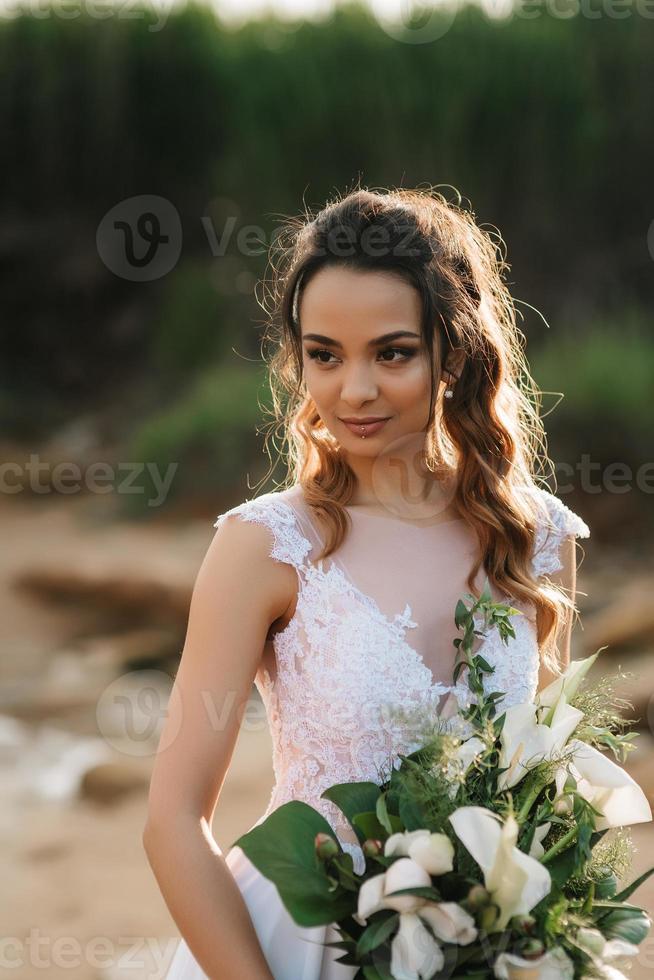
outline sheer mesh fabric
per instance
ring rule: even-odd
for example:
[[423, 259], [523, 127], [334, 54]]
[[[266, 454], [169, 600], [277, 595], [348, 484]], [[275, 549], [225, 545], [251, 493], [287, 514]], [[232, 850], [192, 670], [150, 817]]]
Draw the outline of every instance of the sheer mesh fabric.
[[[348, 781], [383, 781], [400, 758], [420, 746], [424, 712], [450, 717], [455, 708], [471, 701], [464, 671], [456, 685], [451, 682], [456, 651], [452, 641], [458, 633], [453, 620], [456, 600], [470, 592], [466, 580], [478, 547], [475, 534], [463, 519], [419, 526], [397, 518], [349, 508], [352, 529], [332, 557], [317, 562], [323, 539], [299, 486], [251, 499], [219, 515], [214, 526], [231, 517], [263, 524], [271, 533], [270, 558], [293, 565], [298, 575], [297, 609], [288, 625], [274, 636], [275, 670], [260, 669], [255, 682], [265, 705], [273, 743], [274, 785], [269, 804], [259, 823], [276, 807], [292, 799], [302, 799], [324, 814], [344, 847], [353, 855], [356, 870], [363, 870], [363, 857], [355, 836], [337, 808], [320, 795], [330, 784]], [[534, 698], [538, 684], [539, 656], [532, 610], [493, 590], [493, 598], [515, 604], [524, 614], [515, 618], [516, 639], [504, 646], [495, 630], [477, 638], [475, 646], [496, 670], [484, 680], [488, 691], [506, 691], [501, 707]], [[540, 515], [532, 560], [535, 575], [552, 574], [561, 568], [560, 545], [567, 535], [590, 536], [584, 521], [548, 491], [532, 489]], [[486, 577], [482, 567], [475, 582], [480, 589]]]

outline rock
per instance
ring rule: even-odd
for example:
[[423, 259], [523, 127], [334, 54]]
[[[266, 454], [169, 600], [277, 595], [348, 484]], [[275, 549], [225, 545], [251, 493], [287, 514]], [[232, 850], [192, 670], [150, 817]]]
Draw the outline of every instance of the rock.
[[106, 762], [94, 766], [86, 771], [81, 780], [79, 793], [81, 797], [102, 804], [114, 804], [132, 793], [147, 791], [149, 784], [149, 776], [143, 769], [125, 762]]
[[79, 655], [84, 662], [95, 664], [107, 664], [121, 670], [130, 664], [137, 664], [141, 667], [152, 662], [156, 663], [161, 660], [181, 655], [183, 640], [177, 630], [158, 628], [143, 628], [115, 634], [93, 636], [78, 643]]
[[103, 739], [94, 736], [80, 737], [48, 724], [42, 724], [31, 736], [28, 742], [16, 747], [14, 760], [9, 770], [9, 775], [4, 788], [16, 799], [66, 802], [74, 799], [77, 794], [82, 777], [86, 770], [111, 758], [111, 751]]
[[106, 568], [93, 559], [79, 560], [75, 568], [58, 565], [51, 568], [39, 567], [23, 571], [15, 580], [15, 586], [41, 598], [70, 602], [84, 602], [102, 609], [109, 609], [113, 614], [137, 617], [140, 621], [161, 622], [178, 626], [186, 624], [193, 584], [183, 568], [160, 567], [156, 570], [125, 567], [116, 570], [108, 563]]

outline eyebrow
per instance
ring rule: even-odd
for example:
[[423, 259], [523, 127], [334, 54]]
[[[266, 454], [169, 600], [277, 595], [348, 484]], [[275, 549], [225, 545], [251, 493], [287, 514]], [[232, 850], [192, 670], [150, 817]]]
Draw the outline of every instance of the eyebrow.
[[[415, 339], [420, 339], [420, 335], [406, 330], [397, 330], [385, 334], [373, 339], [367, 343], [367, 347], [373, 347], [378, 346], [403, 337], [407, 337]], [[331, 346], [338, 349], [342, 349], [343, 345], [338, 341], [323, 335], [311, 333], [304, 335], [303, 340], [311, 340]]]

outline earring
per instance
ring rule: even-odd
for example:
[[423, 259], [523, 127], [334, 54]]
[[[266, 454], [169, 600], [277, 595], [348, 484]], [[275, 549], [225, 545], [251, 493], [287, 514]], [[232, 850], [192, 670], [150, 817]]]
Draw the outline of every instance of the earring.
[[[444, 397], [450, 399], [453, 397], [454, 391], [453, 387], [450, 387], [450, 383], [448, 381], [448, 386], [444, 393]], [[451, 372], [448, 372], [450, 378], [455, 377]]]

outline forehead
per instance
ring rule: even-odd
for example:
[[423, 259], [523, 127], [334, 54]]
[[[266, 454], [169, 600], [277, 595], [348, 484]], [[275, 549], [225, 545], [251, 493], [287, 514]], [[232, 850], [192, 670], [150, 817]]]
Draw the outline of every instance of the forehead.
[[399, 325], [420, 332], [421, 297], [416, 288], [396, 274], [377, 271], [362, 271], [333, 266], [322, 268], [310, 279], [302, 293], [299, 304], [300, 323], [303, 333], [329, 326], [333, 330], [350, 327], [355, 324], [360, 328], [376, 329], [387, 326]]

